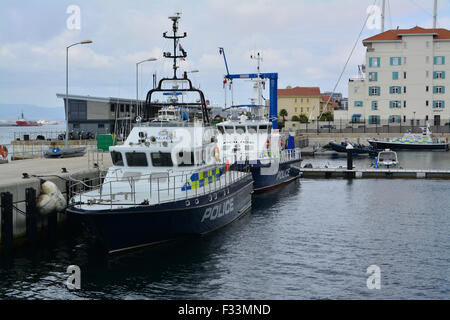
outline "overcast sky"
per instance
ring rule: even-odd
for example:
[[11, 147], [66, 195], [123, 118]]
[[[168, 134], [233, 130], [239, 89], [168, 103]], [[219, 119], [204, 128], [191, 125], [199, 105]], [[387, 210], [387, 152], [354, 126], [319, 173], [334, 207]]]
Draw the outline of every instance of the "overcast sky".
[[[170, 64], [162, 58], [162, 51], [170, 51], [170, 42], [161, 37], [163, 32], [170, 30], [171, 23], [166, 17], [182, 11], [180, 30], [189, 34], [181, 43], [189, 55], [181, 70], [200, 70], [190, 76], [194, 84], [201, 87], [207, 99], [220, 105], [225, 101], [222, 83], [225, 67], [217, 48], [222, 45], [226, 51], [230, 72], [235, 73], [254, 72], [256, 65], [249, 58], [251, 52], [261, 50], [263, 57], [262, 71], [279, 73], [279, 88], [290, 86], [319, 86], [322, 91], [332, 90], [367, 16], [366, 9], [375, 2], [380, 6], [382, 0], [319, 0], [315, 1], [287, 0], [181, 0], [19, 0], [0, 0], [0, 103], [31, 104], [49, 107], [62, 106], [62, 101], [56, 98], [56, 93], [65, 93], [65, 49], [67, 45], [86, 39], [93, 40], [92, 44], [70, 48], [70, 93], [106, 97], [120, 97], [134, 99], [136, 94], [135, 63], [154, 56], [160, 60], [141, 64], [140, 91], [143, 98], [152, 85], [152, 73], [156, 71], [158, 75], [170, 75]], [[390, 0], [386, 9], [386, 28], [432, 27], [433, 0]], [[365, 50], [360, 40], [338, 88], [346, 97], [348, 78], [357, 74], [357, 65], [364, 63]], [[450, 29], [450, 0], [439, 0], [438, 27]], [[67, 20], [71, 15], [65, 12], [71, 4], [80, 7], [80, 30], [67, 28]], [[246, 103], [248, 83], [235, 84], [235, 102]], [[370, 37], [380, 31], [365, 27], [362, 38]]]

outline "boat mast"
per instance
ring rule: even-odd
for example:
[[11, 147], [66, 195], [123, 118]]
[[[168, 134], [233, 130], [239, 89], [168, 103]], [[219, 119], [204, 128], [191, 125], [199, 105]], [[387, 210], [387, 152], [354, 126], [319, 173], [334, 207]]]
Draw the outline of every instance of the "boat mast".
[[174, 71], [173, 79], [177, 79], [177, 59], [184, 59], [188, 56], [187, 55], [186, 51], [180, 46], [181, 55], [177, 55], [177, 44], [179, 39], [184, 38], [188, 35], [185, 31], [183, 35], [177, 35], [178, 27], [178, 22], [180, 18], [181, 13], [177, 12], [175, 16], [168, 17], [173, 21], [172, 29], [173, 33], [173, 36], [168, 36], [166, 31], [163, 33], [163, 37], [167, 39], [173, 39], [173, 54], [170, 52], [164, 52], [163, 55], [166, 58], [173, 59], [173, 73]]

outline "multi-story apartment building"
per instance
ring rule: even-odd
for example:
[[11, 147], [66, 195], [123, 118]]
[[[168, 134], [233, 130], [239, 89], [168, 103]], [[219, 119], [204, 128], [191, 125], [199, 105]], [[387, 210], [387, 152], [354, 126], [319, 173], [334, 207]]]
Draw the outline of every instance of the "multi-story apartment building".
[[325, 105], [327, 101], [324, 100], [319, 87], [291, 87], [289, 86], [285, 89], [278, 89], [278, 112], [283, 109], [287, 110], [288, 116], [285, 120], [290, 120], [294, 115], [299, 117], [302, 113], [309, 118], [315, 120], [320, 114], [329, 111], [333, 113], [332, 100], [327, 107]]
[[427, 120], [433, 125], [442, 125], [450, 120], [450, 30], [444, 29], [426, 29], [419, 27], [408, 29], [400, 29], [387, 31], [363, 40], [363, 44], [366, 48], [366, 59], [362, 76], [349, 80], [348, 93], [348, 114], [353, 122], [357, 122], [362, 118], [373, 124], [387, 121], [392, 123], [399, 122], [411, 125], [422, 123]]

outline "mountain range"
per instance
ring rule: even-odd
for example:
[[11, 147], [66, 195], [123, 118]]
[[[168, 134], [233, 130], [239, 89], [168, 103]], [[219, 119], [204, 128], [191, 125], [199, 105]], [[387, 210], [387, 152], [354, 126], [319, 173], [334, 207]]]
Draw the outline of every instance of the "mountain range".
[[25, 104], [0, 104], [0, 122], [14, 122], [21, 117], [21, 113], [23, 112], [24, 118], [27, 120], [31, 120], [38, 121], [36, 120], [57, 121], [64, 121], [65, 117], [65, 112], [63, 106], [59, 107], [44, 107], [35, 105]]

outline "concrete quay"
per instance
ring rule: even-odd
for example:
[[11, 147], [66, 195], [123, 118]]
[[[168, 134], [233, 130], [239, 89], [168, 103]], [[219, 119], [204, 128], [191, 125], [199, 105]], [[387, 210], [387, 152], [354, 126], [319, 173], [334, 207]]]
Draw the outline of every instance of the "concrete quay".
[[[35, 159], [19, 160], [8, 163], [0, 164], [0, 204], [2, 208], [0, 215], [2, 223], [2, 228], [0, 228], [0, 252], [2, 251], [4, 235], [2, 235], [4, 223], [4, 217], [2, 217], [6, 204], [1, 203], [4, 195], [8, 193], [12, 195], [12, 237], [15, 244], [24, 242], [22, 241], [27, 235], [27, 200], [27, 189], [34, 189], [37, 198], [41, 192], [41, 179], [53, 182], [66, 197], [70, 180], [71, 182], [87, 179], [100, 179], [102, 174], [112, 165], [108, 152], [102, 160], [97, 162], [98, 167], [94, 167], [94, 163], [90, 154], [81, 157], [54, 159]], [[46, 217], [36, 213], [36, 228], [38, 232], [47, 227], [48, 221]], [[56, 223], [62, 222], [65, 218], [64, 213], [57, 213]], [[22, 173], [27, 173], [28, 177], [24, 178]], [[64, 167], [66, 172], [62, 172]]]

